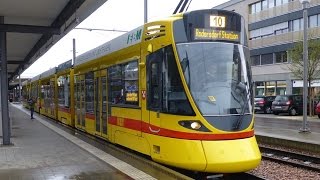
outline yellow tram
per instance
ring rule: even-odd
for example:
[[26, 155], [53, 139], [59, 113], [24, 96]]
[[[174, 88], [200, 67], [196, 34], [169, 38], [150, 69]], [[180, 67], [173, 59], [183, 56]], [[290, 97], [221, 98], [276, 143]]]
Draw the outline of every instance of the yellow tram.
[[[255, 168], [260, 163], [261, 155], [254, 134], [254, 121], [252, 107], [252, 83], [248, 49], [243, 17], [236, 13], [223, 10], [208, 9], [196, 11], [175, 15], [163, 20], [151, 22], [139, 27], [77, 57], [73, 66], [68, 62], [40, 75], [38, 90], [41, 91], [40, 113], [48, 116], [83, 131], [150, 156], [153, 160], [165, 164], [194, 171], [224, 173], [241, 172]], [[27, 90], [35, 88], [35, 83], [31, 83], [31, 88], [23, 87]]]
[[40, 105], [41, 103], [40, 110], [40, 114], [42, 114], [51, 118], [56, 119], [57, 119], [57, 86], [56, 81], [57, 83], [56, 74], [56, 68], [53, 68], [46, 71], [40, 75], [40, 79], [39, 81], [41, 94], [39, 100], [40, 98]]
[[56, 94], [57, 101], [56, 99], [57, 105], [57, 120], [61, 122], [70, 126], [74, 127], [74, 78], [72, 64], [72, 60], [70, 60], [59, 65], [56, 70], [56, 75], [57, 81], [56, 79], [57, 95]]
[[29, 108], [29, 107], [28, 103], [27, 103], [30, 96], [30, 91], [31, 93], [30, 86], [30, 80], [26, 80], [22, 82], [21, 85], [22, 85], [21, 94], [22, 98], [21, 99], [23, 107]]

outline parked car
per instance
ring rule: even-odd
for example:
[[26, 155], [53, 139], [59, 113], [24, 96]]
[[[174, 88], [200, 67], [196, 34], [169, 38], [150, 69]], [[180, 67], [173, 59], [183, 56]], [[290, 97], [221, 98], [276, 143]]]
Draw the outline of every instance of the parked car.
[[292, 116], [299, 114], [303, 114], [303, 96], [301, 95], [277, 95], [275, 99], [272, 104], [272, 108], [273, 114], [277, 115], [280, 113], [289, 113], [289, 115], [294, 115]]
[[265, 113], [270, 113], [272, 112], [271, 105], [272, 107], [272, 102], [273, 102], [276, 96], [256, 96], [254, 99], [254, 108], [255, 112], [259, 111], [263, 111]]
[[315, 114], [317, 114], [320, 119], [320, 101], [316, 106], [315, 110]]

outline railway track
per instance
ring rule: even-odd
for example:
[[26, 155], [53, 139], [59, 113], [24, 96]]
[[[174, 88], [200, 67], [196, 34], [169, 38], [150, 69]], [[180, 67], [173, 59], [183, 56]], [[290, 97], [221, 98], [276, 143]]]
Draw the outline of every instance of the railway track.
[[284, 150], [281, 150], [263, 146], [259, 146], [260, 149], [262, 153], [262, 158], [267, 160], [274, 161], [278, 162], [279, 163], [290, 165], [296, 167], [303, 168], [309, 170], [316, 171], [320, 172], [320, 158], [318, 157], [301, 154]]

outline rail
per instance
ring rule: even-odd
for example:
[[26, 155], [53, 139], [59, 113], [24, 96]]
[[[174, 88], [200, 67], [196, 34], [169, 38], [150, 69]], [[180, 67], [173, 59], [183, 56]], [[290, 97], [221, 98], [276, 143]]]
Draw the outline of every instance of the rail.
[[302, 154], [297, 153], [284, 150], [275, 149], [269, 147], [259, 146], [262, 153], [262, 158], [267, 160], [274, 161], [284, 164], [290, 165], [292, 166], [320, 172], [320, 158], [318, 157]]

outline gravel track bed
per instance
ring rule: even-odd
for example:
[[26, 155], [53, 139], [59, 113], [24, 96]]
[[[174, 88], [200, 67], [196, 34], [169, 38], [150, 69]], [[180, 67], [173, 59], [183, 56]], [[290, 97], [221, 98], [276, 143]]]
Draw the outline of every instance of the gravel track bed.
[[289, 180], [287, 179], [294, 180], [313, 180], [320, 179], [320, 172], [311, 171], [291, 166], [278, 163], [266, 160], [262, 160], [261, 164], [255, 169], [248, 172], [251, 173], [257, 176], [272, 180]]
[[[295, 180], [302, 180], [300, 179], [313, 180], [320, 179], [320, 172], [317, 172], [295, 167], [288, 165], [275, 162], [267, 160], [262, 160], [260, 165], [256, 168], [248, 172], [252, 174], [266, 179], [275, 180], [288, 180], [286, 179]], [[267, 147], [268, 147], [280, 150], [284, 150], [297, 153], [316, 157], [320, 157], [320, 154], [291, 148], [273, 145], [265, 144], [258, 144]]]

